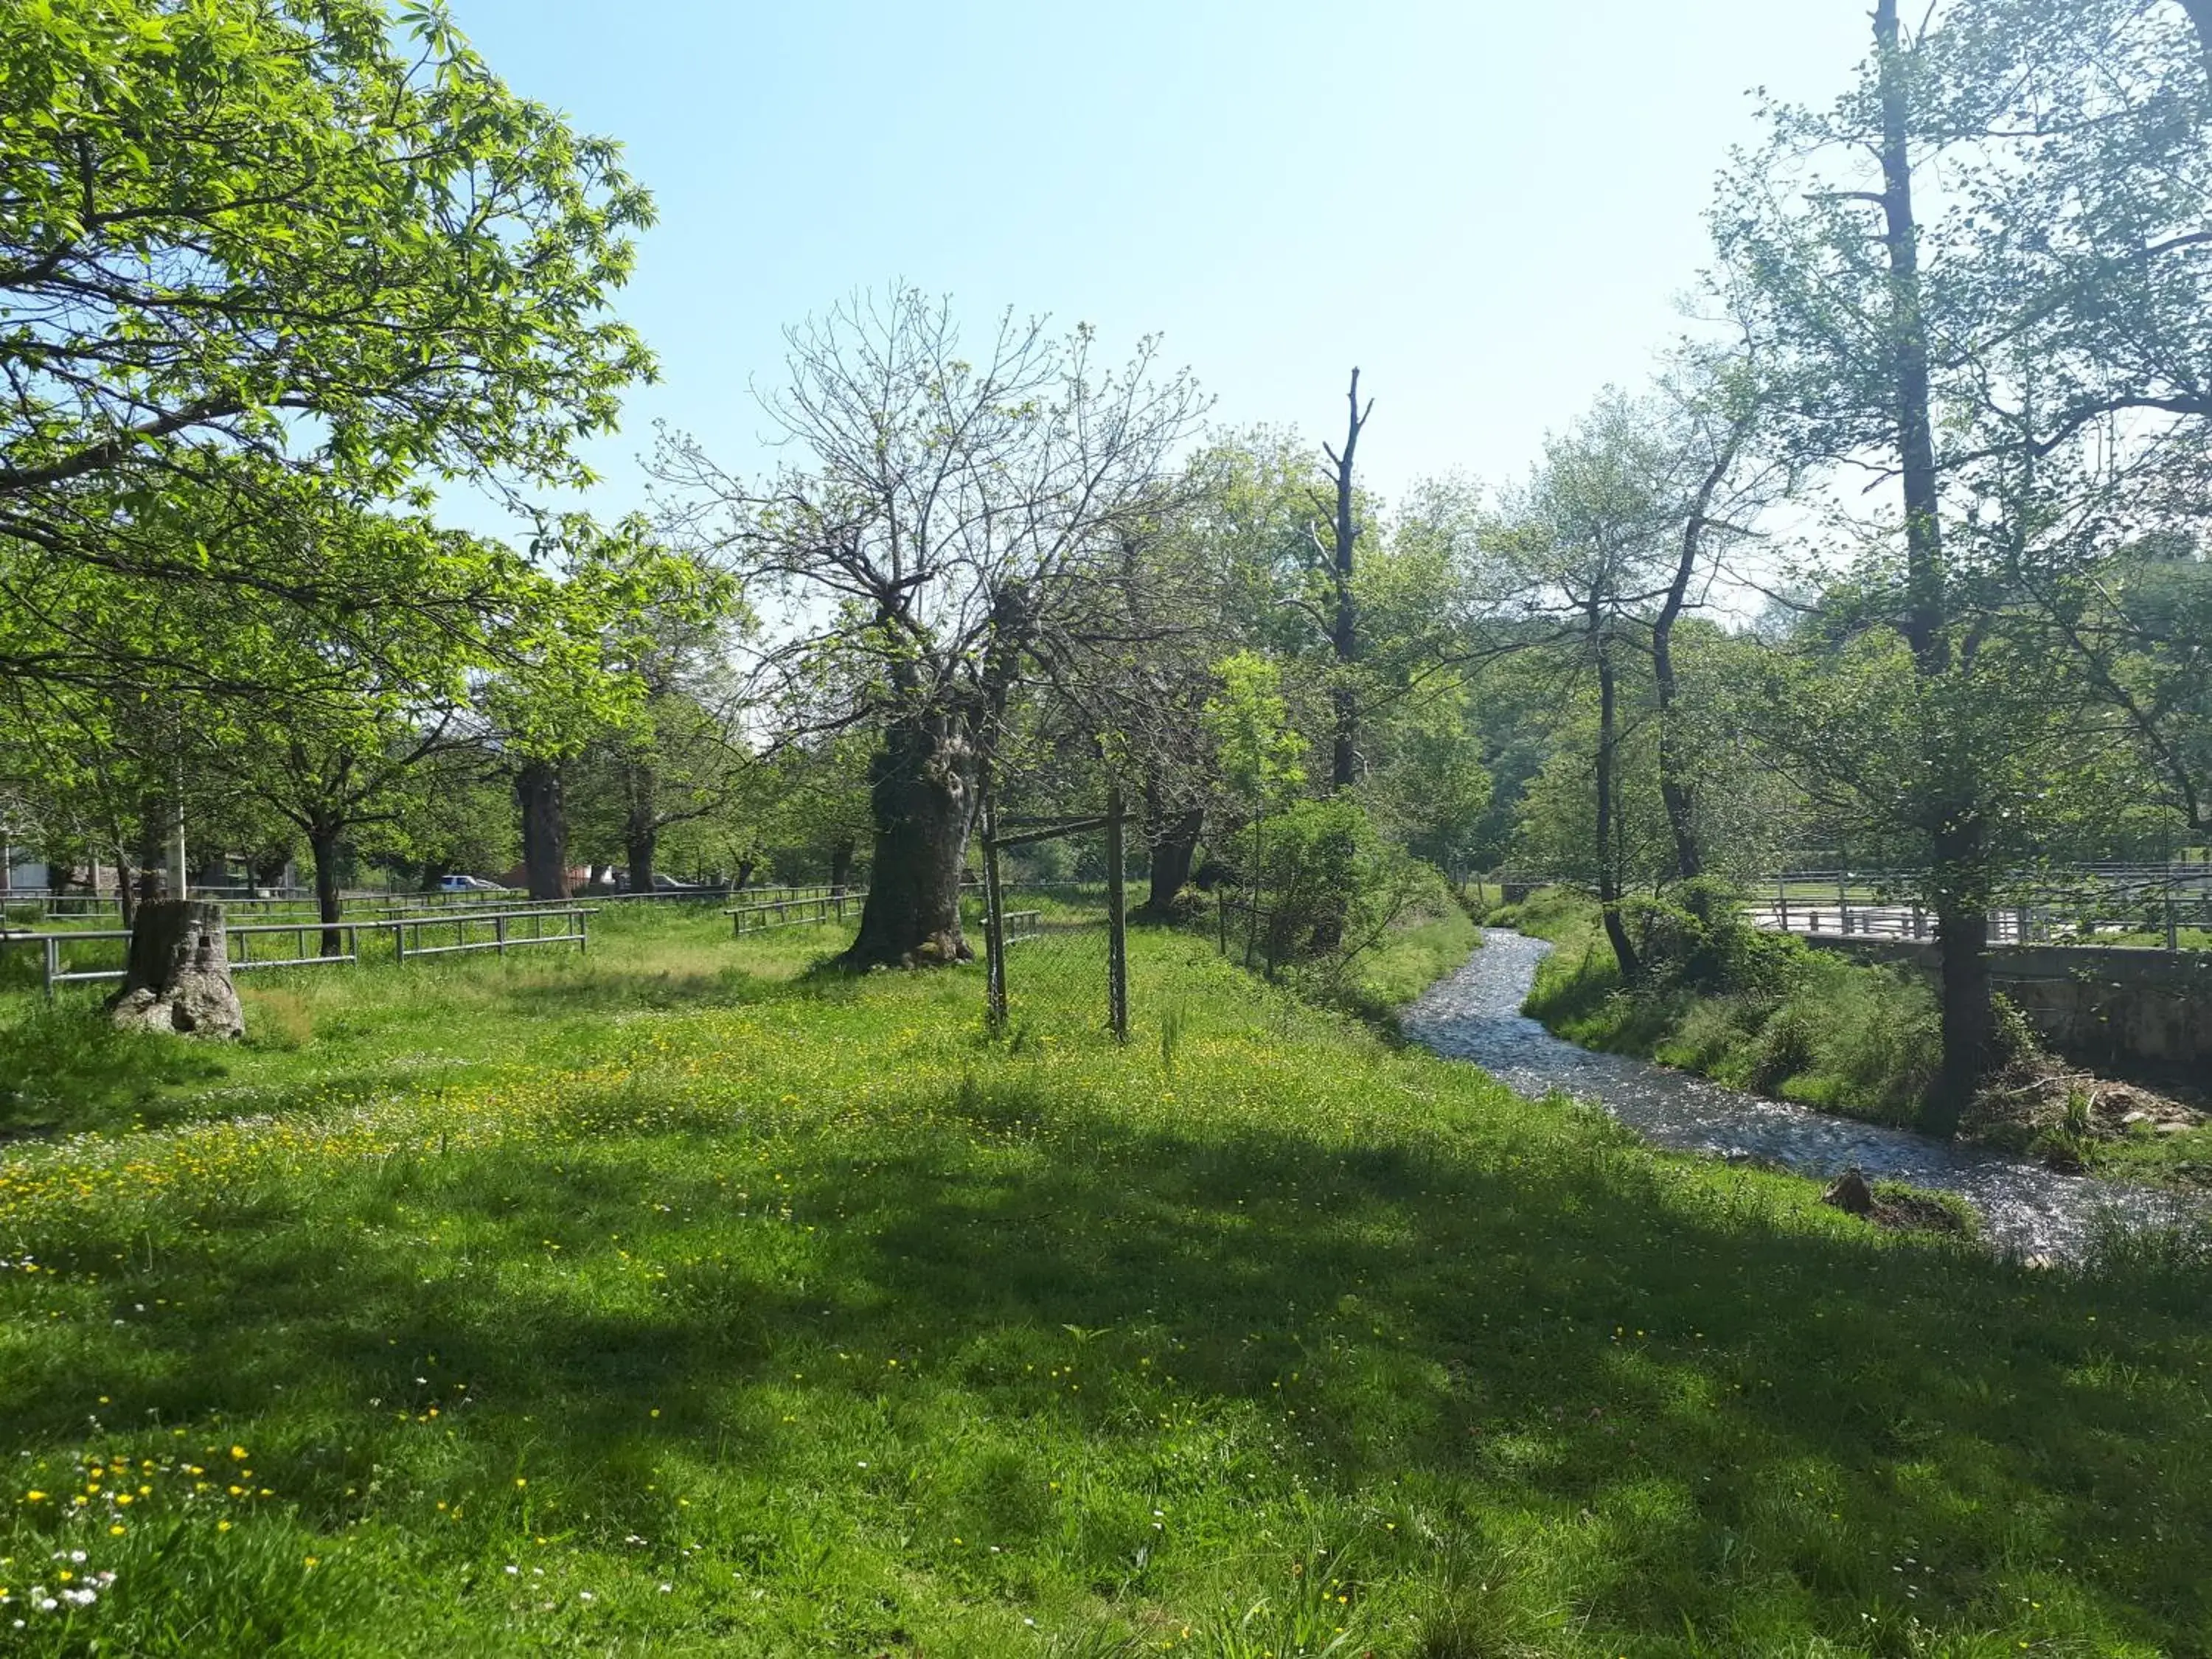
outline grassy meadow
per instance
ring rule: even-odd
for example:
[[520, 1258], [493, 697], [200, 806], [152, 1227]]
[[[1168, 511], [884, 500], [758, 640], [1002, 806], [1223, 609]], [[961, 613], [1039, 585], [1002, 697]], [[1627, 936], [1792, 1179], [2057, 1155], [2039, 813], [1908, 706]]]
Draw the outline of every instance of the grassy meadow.
[[[2021, 1270], [1945, 1240], [1880, 1233], [1818, 1205], [1809, 1182], [1657, 1155], [1565, 1103], [1533, 1103], [1218, 962], [1202, 939], [1152, 932], [1133, 940], [1133, 1039], [1104, 1038], [1087, 963], [1021, 973], [1012, 1035], [985, 1035], [980, 969], [840, 977], [814, 969], [839, 936], [808, 927], [732, 941], [719, 916], [607, 915], [589, 953], [273, 976], [246, 987], [254, 1036], [228, 1051], [100, 1036], [78, 1004], [0, 1001], [0, 1655], [222, 1655], [1266, 1656], [2176, 1655], [2212, 1652], [2212, 1272], [2180, 1243], [2144, 1246], [2094, 1273]], [[1453, 954], [1434, 934], [1370, 968], [1370, 994], [1406, 995]]]

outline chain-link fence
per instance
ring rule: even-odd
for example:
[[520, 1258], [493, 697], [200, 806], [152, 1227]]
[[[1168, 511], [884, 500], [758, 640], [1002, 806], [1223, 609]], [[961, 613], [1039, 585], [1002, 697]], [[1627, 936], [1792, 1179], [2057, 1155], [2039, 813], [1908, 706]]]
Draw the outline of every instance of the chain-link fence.
[[[1050, 1027], [1108, 1031], [1125, 1041], [1128, 1034], [1124, 818], [1117, 797], [1099, 817], [1045, 822], [991, 823], [983, 839], [985, 879], [963, 927], [972, 927], [986, 940], [988, 1015], [994, 1028], [1018, 1031]], [[1026, 880], [1023, 848], [1094, 842], [1105, 878], [1095, 882]]]

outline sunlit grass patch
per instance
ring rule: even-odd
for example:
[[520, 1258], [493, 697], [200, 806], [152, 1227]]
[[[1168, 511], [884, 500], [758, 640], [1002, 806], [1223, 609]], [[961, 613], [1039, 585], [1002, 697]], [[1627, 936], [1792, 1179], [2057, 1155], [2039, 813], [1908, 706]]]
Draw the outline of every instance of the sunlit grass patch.
[[1820, 1208], [1807, 1182], [1654, 1157], [1598, 1115], [1537, 1104], [1294, 1000], [1175, 933], [1137, 936], [1132, 1042], [1103, 1036], [1093, 986], [1033, 981], [1027, 1040], [985, 1034], [979, 970], [825, 975], [835, 928], [732, 939], [706, 916], [611, 923], [591, 954], [284, 980], [305, 1031], [223, 1054], [222, 1078], [153, 1079], [168, 1127], [9, 1147], [0, 1189], [0, 1653], [631, 1654], [1492, 1654], [2184, 1650], [2206, 1622], [2203, 1264], [2177, 1249], [2129, 1279], [2019, 1272], [1953, 1243], [1899, 1242]]

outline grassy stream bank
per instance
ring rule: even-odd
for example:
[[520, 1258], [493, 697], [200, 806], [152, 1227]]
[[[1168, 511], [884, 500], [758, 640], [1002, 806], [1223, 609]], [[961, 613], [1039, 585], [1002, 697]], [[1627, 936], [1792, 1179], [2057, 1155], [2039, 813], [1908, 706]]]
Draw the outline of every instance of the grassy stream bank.
[[[1525, 1011], [1558, 1036], [1588, 1048], [1647, 1058], [1741, 1089], [1893, 1127], [1915, 1127], [1940, 1065], [1940, 1014], [1931, 989], [1918, 977], [1898, 969], [1856, 963], [1778, 936], [1759, 935], [1722, 951], [1727, 964], [1697, 984], [1677, 976], [1655, 988], [1625, 988], [1592, 899], [1562, 889], [1545, 889], [1521, 904], [1495, 909], [1487, 921], [1551, 941], [1557, 948], [1540, 969]], [[2122, 1121], [2128, 1103], [2157, 1097], [2085, 1077], [2078, 1087], [2044, 1087], [2032, 1101], [2021, 1083], [2052, 1068], [2027, 1054], [2014, 1072], [1999, 1079], [1960, 1128], [1965, 1138], [2005, 1150], [2042, 1154], [2060, 1166], [2130, 1179], [2212, 1186], [2212, 1127]], [[2011, 1023], [2016, 1042], [2028, 1039], [2016, 1017]]]

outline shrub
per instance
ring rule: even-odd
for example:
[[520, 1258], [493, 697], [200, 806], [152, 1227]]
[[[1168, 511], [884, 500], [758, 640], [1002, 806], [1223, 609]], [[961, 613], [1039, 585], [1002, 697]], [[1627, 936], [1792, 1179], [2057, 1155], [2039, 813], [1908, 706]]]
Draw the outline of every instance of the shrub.
[[1644, 974], [1641, 990], [1662, 994], [1681, 990], [1711, 995], [1746, 992], [1782, 997], [1800, 980], [1811, 952], [1790, 936], [1757, 930], [1746, 921], [1739, 896], [1726, 884], [1704, 878], [1676, 888], [1662, 899], [1632, 899], [1623, 906], [1624, 918], [1636, 943]]
[[1285, 811], [1248, 825], [1232, 839], [1229, 853], [1259, 911], [1258, 945], [1269, 974], [1295, 963], [1318, 965], [1332, 979], [1399, 923], [1425, 908], [1440, 915], [1450, 908], [1449, 893], [1440, 875], [1385, 841], [1358, 800], [1340, 796], [1300, 802]]

